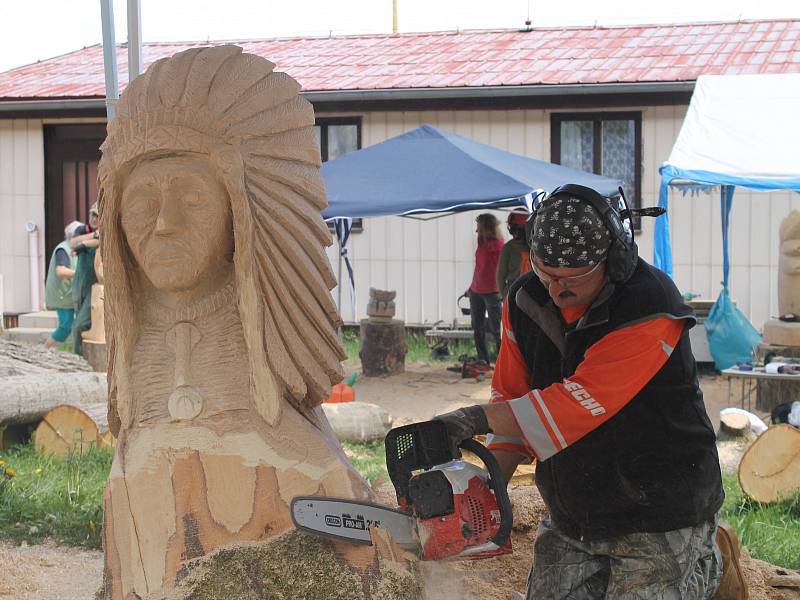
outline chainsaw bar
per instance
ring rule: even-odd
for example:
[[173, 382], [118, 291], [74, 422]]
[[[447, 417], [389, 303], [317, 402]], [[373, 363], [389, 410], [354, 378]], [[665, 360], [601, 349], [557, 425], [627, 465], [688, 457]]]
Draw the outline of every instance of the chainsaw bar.
[[419, 552], [420, 543], [415, 530], [415, 523], [413, 518], [401, 512], [386, 507], [364, 502], [315, 496], [298, 496], [291, 501], [291, 516], [294, 524], [298, 529], [326, 537], [354, 543], [371, 544], [370, 526], [381, 528], [389, 532], [396, 543], [405, 549]]

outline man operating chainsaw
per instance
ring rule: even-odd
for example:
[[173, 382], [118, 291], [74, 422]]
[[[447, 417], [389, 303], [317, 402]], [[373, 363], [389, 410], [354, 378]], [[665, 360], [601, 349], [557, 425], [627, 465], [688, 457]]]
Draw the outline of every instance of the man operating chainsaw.
[[541, 203], [528, 222], [527, 233], [533, 270], [512, 284], [502, 310], [503, 339], [493, 378], [491, 404], [473, 406], [440, 416], [453, 446], [474, 435], [491, 433], [487, 441], [508, 479], [520, 462], [536, 459], [536, 482], [550, 513], [539, 526], [527, 591], [527, 599], [641, 598], [744, 599], [748, 596], [738, 563], [738, 539], [724, 526], [718, 526], [716, 514], [724, 498], [713, 429], [705, 409], [687, 333], [696, 320], [669, 277], [640, 258], [629, 227], [630, 211], [618, 212], [607, 199], [591, 189], [576, 184], [559, 187]]

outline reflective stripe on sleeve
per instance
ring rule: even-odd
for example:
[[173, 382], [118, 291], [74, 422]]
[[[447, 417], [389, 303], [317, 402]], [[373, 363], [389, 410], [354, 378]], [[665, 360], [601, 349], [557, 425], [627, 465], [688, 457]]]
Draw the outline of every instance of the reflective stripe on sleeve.
[[535, 452], [539, 460], [545, 460], [555, 454], [557, 450], [538, 412], [533, 404], [535, 400], [530, 392], [528, 395], [509, 401], [509, 405], [528, 444]]
[[493, 434], [488, 434], [486, 438], [486, 445], [488, 446], [494, 444], [511, 444], [524, 447], [525, 443], [525, 440], [521, 438], [513, 436], [504, 436]]
[[550, 412], [542, 398], [539, 390], [535, 389], [531, 391], [536, 399], [542, 412], [547, 420], [553, 433], [556, 437], [562, 449], [566, 448], [567, 444], [564, 437], [558, 428]]

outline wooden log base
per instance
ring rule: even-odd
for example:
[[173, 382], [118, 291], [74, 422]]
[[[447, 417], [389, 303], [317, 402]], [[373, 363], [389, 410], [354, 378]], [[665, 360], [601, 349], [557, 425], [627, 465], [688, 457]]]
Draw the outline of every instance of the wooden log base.
[[[295, 434], [277, 438], [262, 430], [221, 434], [205, 428], [182, 423], [164, 424], [125, 432], [121, 435], [104, 494], [105, 558], [107, 577], [105, 597], [110, 600], [128, 600], [132, 598], [160, 598], [172, 588], [189, 561], [233, 545], [269, 541], [293, 529], [288, 506], [293, 496], [311, 494], [348, 498], [367, 499], [369, 490], [366, 484], [325, 437], [306, 435], [302, 429], [311, 427], [296, 413], [287, 412], [280, 431]], [[195, 598], [246, 598], [251, 596], [232, 594], [228, 595], [191, 596]], [[302, 446], [292, 439], [303, 439]]]
[[[278, 598], [290, 598], [298, 600], [319, 600], [323, 599], [350, 600], [417, 600], [422, 597], [422, 587], [412, 563], [404, 556], [384, 556], [381, 551], [382, 543], [371, 546], [354, 546], [336, 543], [301, 532], [293, 531], [269, 542], [254, 544], [242, 544], [222, 549], [203, 558], [189, 562], [179, 576], [179, 584], [166, 596], [166, 600], [204, 600], [228, 598], [246, 598], [254, 600], [270, 600]], [[370, 555], [370, 561], [354, 561], [344, 554], [357, 551]]]
[[362, 320], [360, 326], [360, 350], [359, 354], [362, 366], [362, 371], [365, 376], [381, 376], [398, 374], [404, 372], [407, 349], [405, 338], [405, 326], [403, 321], [395, 320], [388, 322], [372, 322], [368, 320]]
[[54, 408], [44, 415], [33, 435], [34, 445], [38, 452], [45, 454], [50, 454], [60, 457], [75, 452], [83, 453], [87, 451], [91, 445], [98, 443], [99, 433], [96, 423], [84, 411], [77, 407], [69, 405], [63, 405]]

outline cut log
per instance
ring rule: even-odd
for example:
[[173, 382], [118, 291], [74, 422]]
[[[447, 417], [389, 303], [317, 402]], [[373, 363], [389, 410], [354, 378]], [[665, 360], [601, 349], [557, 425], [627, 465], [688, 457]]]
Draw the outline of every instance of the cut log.
[[772, 502], [788, 497], [800, 491], [800, 430], [788, 424], [771, 426], [755, 440], [742, 457], [738, 472], [739, 482], [743, 492], [754, 500], [765, 503]]
[[726, 434], [736, 437], [744, 436], [750, 429], [750, 421], [746, 414], [735, 413], [720, 415], [720, 430]]
[[0, 380], [0, 426], [38, 422], [46, 412], [62, 404], [79, 405], [99, 404], [105, 406], [107, 402], [107, 386], [105, 374], [96, 373], [50, 373], [7, 377]]
[[74, 452], [86, 452], [91, 445], [98, 443], [99, 435], [97, 424], [86, 412], [77, 406], [67, 405], [62, 405], [54, 408], [45, 414], [35, 431], [33, 437], [35, 447], [40, 453], [53, 455], [61, 457]]
[[336, 436], [340, 441], [359, 442], [365, 442], [383, 440], [392, 426], [393, 418], [386, 410], [376, 405], [368, 403], [354, 401], [346, 403], [326, 403], [321, 406]]
[[89, 445], [96, 444], [100, 447], [115, 447], [116, 441], [109, 429], [107, 415], [107, 406], [99, 404], [93, 405], [61, 405], [52, 409], [45, 414], [33, 434], [34, 444], [38, 452], [51, 454], [58, 456], [65, 456], [71, 452], [87, 450]]

